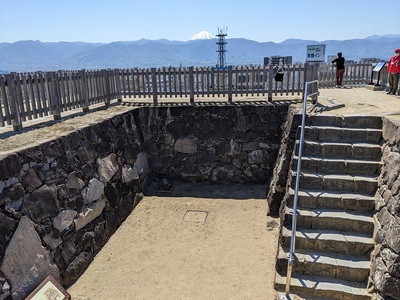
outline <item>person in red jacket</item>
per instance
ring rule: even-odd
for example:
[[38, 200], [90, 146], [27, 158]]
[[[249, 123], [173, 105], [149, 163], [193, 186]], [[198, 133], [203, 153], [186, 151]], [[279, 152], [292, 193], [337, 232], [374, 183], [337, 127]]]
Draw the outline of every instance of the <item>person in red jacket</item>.
[[400, 49], [396, 49], [394, 54], [390, 59], [388, 63], [389, 87], [389, 91], [386, 93], [395, 95], [397, 91], [399, 83], [400, 71]]

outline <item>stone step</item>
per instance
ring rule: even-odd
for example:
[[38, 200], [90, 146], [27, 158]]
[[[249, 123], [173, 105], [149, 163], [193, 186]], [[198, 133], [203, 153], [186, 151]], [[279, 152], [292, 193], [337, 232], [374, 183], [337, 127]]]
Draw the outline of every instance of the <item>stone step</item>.
[[[340, 254], [354, 256], [364, 256], [371, 252], [374, 246], [374, 242], [370, 234], [329, 230], [318, 230], [301, 228], [297, 227], [296, 234], [296, 249], [301, 250], [306, 250], [323, 251]], [[291, 233], [291, 226], [284, 225], [282, 228], [282, 236], [281, 241], [283, 247], [288, 248], [290, 247]]]
[[[321, 229], [326, 230], [334, 230], [346, 232], [356, 232], [369, 233], [372, 235], [374, 227], [372, 212], [360, 211], [354, 211], [350, 210], [346, 211], [337, 209], [312, 209], [302, 208], [298, 206], [297, 209], [297, 216], [296, 221], [297, 227], [319, 230]], [[285, 207], [285, 217], [284, 224], [290, 227], [292, 223], [293, 209], [289, 207]]]
[[[301, 168], [303, 171], [323, 173], [345, 174], [354, 175], [362, 174], [367, 175], [379, 174], [381, 168], [383, 164], [381, 161], [375, 161], [367, 160], [328, 158], [322, 158], [306, 156], [302, 156], [301, 164]], [[294, 156], [293, 161], [292, 168], [297, 168], [298, 156]]]
[[[302, 156], [310, 156], [324, 158], [356, 159], [380, 161], [381, 157], [382, 150], [380, 145], [376, 144], [364, 143], [347, 143], [325, 142], [305, 140], [303, 144]], [[299, 145], [299, 141], [296, 141], [295, 152], [298, 155]]]
[[[376, 191], [378, 185], [377, 181], [377, 177], [373, 176], [363, 176], [341, 175], [337, 175], [314, 173], [310, 173], [302, 172], [300, 177], [299, 186], [302, 189], [308, 189], [326, 191], [331, 191], [354, 192], [361, 193], [365, 194], [374, 195]], [[293, 175], [292, 178], [291, 186], [295, 187], [296, 176]]]
[[[344, 193], [332, 191], [308, 190], [303, 190], [298, 191], [298, 207], [308, 208], [331, 209], [355, 210], [362, 211], [370, 211], [374, 209], [375, 205], [375, 200], [373, 196], [369, 195], [362, 194], [356, 193]], [[287, 204], [288, 206], [293, 207], [294, 189], [290, 189]]]
[[[320, 277], [324, 277], [337, 278], [342, 280], [358, 282], [359, 283], [367, 283], [368, 278], [370, 271], [370, 262], [368, 257], [356, 256], [347, 256], [334, 253], [330, 253], [315, 251], [309, 251], [305, 252], [296, 250], [293, 263], [292, 274], [298, 275], [312, 275]], [[284, 249], [280, 246], [277, 262], [277, 271], [282, 274], [286, 274], [289, 258], [289, 248]]]
[[[380, 144], [382, 137], [382, 129], [362, 128], [342, 128], [326, 126], [305, 126], [304, 137], [306, 140], [310, 140], [324, 142], [340, 142], [363, 143], [371, 143]], [[298, 139], [300, 136], [298, 133]]]
[[335, 127], [356, 128], [365, 128], [382, 129], [382, 116], [347, 116], [325, 115], [316, 115], [309, 118], [308, 124], [314, 126], [331, 126]]
[[[290, 292], [308, 300], [315, 299], [345, 300], [372, 300], [372, 295], [367, 292], [365, 285], [338, 279], [321, 277], [319, 276], [305, 276], [307, 275], [298, 276], [294, 275], [291, 279], [291, 285]], [[275, 278], [275, 290], [284, 292], [286, 284], [286, 275], [283, 275], [277, 272]]]

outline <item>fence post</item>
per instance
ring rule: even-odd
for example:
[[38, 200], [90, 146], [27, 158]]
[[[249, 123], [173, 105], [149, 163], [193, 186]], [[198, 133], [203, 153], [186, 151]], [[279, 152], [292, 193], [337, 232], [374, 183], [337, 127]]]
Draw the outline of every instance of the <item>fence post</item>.
[[[312, 96], [312, 100], [313, 104], [317, 104], [318, 94], [319, 83], [316, 84], [313, 84], [311, 89], [312, 89], [311, 93], [313, 94]], [[315, 63], [313, 67], [313, 76], [312, 80], [318, 80], [319, 74], [320, 63]]]
[[[3, 75], [0, 75], [0, 107], [1, 105], [0, 110], [0, 127], [4, 127], [5, 126], [5, 122], [6, 120], [9, 125], [9, 115], [7, 112], [9, 108], [7, 103], [5, 87], [6, 87], [5, 79]], [[3, 109], [2, 107], [4, 107], [4, 115], [3, 113]]]
[[232, 66], [228, 66], [228, 102], [231, 103], [232, 103], [232, 84], [233, 80], [232, 76], [233, 78]]
[[[304, 68], [304, 73], [303, 92], [302, 97], [304, 100], [304, 97], [307, 92], [305, 89], [306, 83], [308, 81], [318, 80], [319, 64], [320, 63], [305, 63]], [[315, 88], [313, 84], [310, 88], [312, 90], [308, 93], [311, 94], [318, 92], [318, 84]], [[316, 104], [317, 99], [318, 95], [316, 94], [312, 96], [313, 105], [314, 104]]]
[[309, 76], [310, 70], [310, 63], [306, 62], [304, 65], [304, 73], [303, 78], [304, 78], [303, 82], [302, 95], [302, 99], [304, 99], [304, 97], [307, 92], [308, 91], [305, 91], [306, 82], [309, 81], [310, 81], [310, 74]]
[[83, 69], [79, 71], [78, 72], [79, 83], [80, 87], [81, 93], [82, 99], [81, 97], [82, 111], [85, 113], [89, 112], [89, 108], [88, 83], [86, 78], [85, 69]]
[[191, 104], [194, 104], [194, 69], [192, 65], [190, 68], [189, 66], [189, 85], [190, 101]]
[[51, 96], [49, 97], [50, 101], [51, 109], [53, 115], [53, 119], [56, 120], [60, 120], [61, 118], [60, 105], [58, 89], [58, 77], [55, 72], [50, 72], [51, 88]]
[[156, 68], [151, 68], [151, 75], [152, 87], [152, 91], [154, 106], [158, 106], [157, 91], [157, 83]]
[[272, 65], [269, 65], [269, 69], [268, 84], [268, 101], [272, 102], [272, 96], [273, 90], [272, 92], [273, 81], [273, 77], [274, 77], [273, 73], [273, 69]]
[[115, 79], [116, 83], [115, 82], [116, 86], [117, 99], [121, 104], [122, 100], [122, 92], [121, 87], [122, 89], [120, 75], [121, 70], [119, 69], [115, 69], [114, 72]]
[[13, 128], [14, 131], [18, 131], [22, 130], [22, 122], [20, 113], [16, 97], [15, 90], [15, 81], [13, 73], [8, 75], [6, 75], [6, 80], [7, 84], [8, 94], [10, 96], [11, 116]]
[[111, 93], [110, 84], [110, 80], [109, 71], [110, 73], [111, 69], [106, 69], [108, 70], [103, 70], [103, 72], [105, 79], [105, 93], [106, 91], [105, 100], [105, 106], [108, 107], [110, 106], [111, 100]]

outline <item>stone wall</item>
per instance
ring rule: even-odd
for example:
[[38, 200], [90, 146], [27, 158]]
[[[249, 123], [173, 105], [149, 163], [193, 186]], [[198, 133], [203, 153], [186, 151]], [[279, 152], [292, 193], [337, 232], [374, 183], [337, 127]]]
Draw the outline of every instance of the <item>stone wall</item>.
[[[301, 116], [296, 109], [290, 109], [284, 127], [285, 129], [282, 135], [279, 151], [275, 167], [274, 168], [272, 177], [269, 188], [267, 197], [269, 208], [268, 214], [274, 216], [280, 216], [279, 210], [283, 209], [282, 203], [287, 195], [288, 182], [290, 182], [291, 175], [290, 172], [293, 154], [294, 149], [299, 126], [301, 125]], [[309, 121], [307, 117], [306, 122]]]
[[144, 147], [149, 156], [152, 174], [157, 177], [175, 178], [184, 181], [206, 181], [222, 183], [266, 183], [270, 180], [278, 152], [282, 130], [282, 125], [286, 119], [288, 108], [286, 104], [278, 105], [256, 105], [206, 106], [194, 107], [144, 108], [139, 111], [143, 136], [145, 143]]
[[383, 131], [383, 135], [385, 142], [383, 154], [383, 160], [384, 164], [379, 179], [379, 189], [376, 195], [376, 209], [377, 213], [375, 217], [376, 226], [376, 231], [374, 237], [376, 244], [375, 248], [372, 254], [372, 259], [371, 274], [370, 278], [374, 285], [377, 295], [377, 299], [393, 299], [400, 300], [400, 123], [394, 123], [384, 118]]
[[141, 198], [142, 193], [150, 178], [147, 154], [142, 151], [141, 140], [132, 114], [125, 114], [112, 118], [41, 145], [0, 158], [0, 243], [1, 271], [7, 281], [2, 282], [2, 297], [10, 293], [14, 299], [22, 299], [49, 274], [66, 286], [75, 281], [92, 260], [94, 256], [107, 241]]
[[220, 183], [239, 182], [268, 183], [274, 166], [281, 136], [281, 127], [286, 117], [287, 105], [269, 105], [249, 106], [233, 105], [227, 106], [181, 107], [159, 108], [142, 107], [121, 115], [111, 117], [94, 125], [22, 151], [0, 157], [0, 261], [1, 265], [0, 284], [1, 300], [11, 294], [13, 299], [23, 299], [49, 274], [67, 287], [75, 281], [88, 266], [96, 254], [126, 218], [141, 198], [150, 180], [154, 176], [190, 181], [207, 180]]

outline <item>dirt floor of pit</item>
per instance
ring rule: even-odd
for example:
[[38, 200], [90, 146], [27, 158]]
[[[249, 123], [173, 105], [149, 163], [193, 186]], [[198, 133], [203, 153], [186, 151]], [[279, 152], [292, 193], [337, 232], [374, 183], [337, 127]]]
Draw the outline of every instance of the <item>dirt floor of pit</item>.
[[273, 287], [278, 234], [279, 220], [266, 215], [267, 210], [266, 193], [267, 185], [218, 185], [207, 183], [176, 183], [169, 194], [156, 192], [160, 183], [154, 183], [132, 213], [98, 254], [90, 266], [77, 282], [68, 289], [73, 299], [85, 300], [118, 299], [274, 299], [277, 295]]

